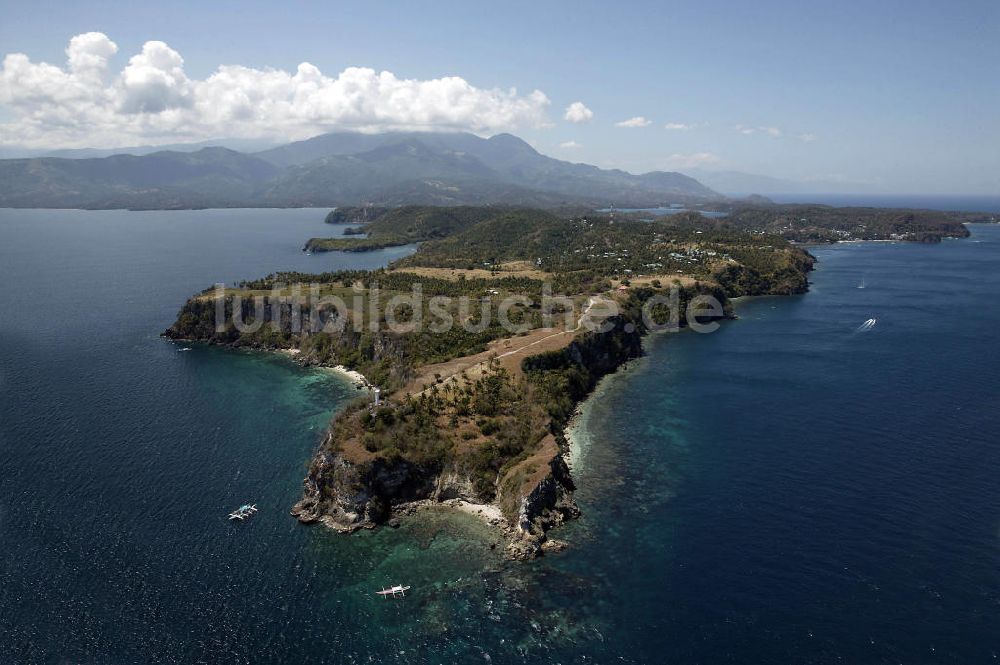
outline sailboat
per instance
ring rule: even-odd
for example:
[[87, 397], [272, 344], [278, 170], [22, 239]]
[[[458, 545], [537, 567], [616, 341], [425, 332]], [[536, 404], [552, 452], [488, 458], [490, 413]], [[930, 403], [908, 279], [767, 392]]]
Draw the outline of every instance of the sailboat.
[[857, 288], [860, 289], [864, 289], [865, 287], [865, 283], [863, 278], [862, 278], [860, 283]]

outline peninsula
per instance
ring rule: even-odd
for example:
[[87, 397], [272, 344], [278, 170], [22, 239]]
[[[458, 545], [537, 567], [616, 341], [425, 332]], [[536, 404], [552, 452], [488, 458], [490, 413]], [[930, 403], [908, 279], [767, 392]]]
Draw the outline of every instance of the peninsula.
[[548, 529], [579, 513], [573, 499], [574, 484], [564, 459], [568, 446], [563, 431], [576, 406], [602, 377], [642, 353], [641, 336], [652, 329], [698, 327], [731, 315], [729, 301], [733, 296], [804, 293], [813, 258], [781, 237], [702, 224], [616, 219], [610, 215], [562, 216], [534, 209], [412, 206], [364, 214], [367, 240], [423, 241], [416, 252], [385, 269], [317, 274], [281, 273], [220, 290], [210, 289], [188, 300], [165, 336], [242, 348], [297, 351], [296, 358], [308, 365], [343, 366], [361, 373], [382, 390], [377, 402], [366, 394], [336, 416], [309, 467], [301, 498], [292, 511], [303, 522], [319, 522], [343, 532], [381, 524], [423, 502], [454, 502], [482, 512], [505, 534], [507, 555], [526, 559], [556, 545], [546, 539]]
[[545, 533], [579, 512], [573, 499], [574, 484], [564, 458], [568, 447], [563, 431], [574, 410], [601, 378], [642, 353], [641, 337], [651, 330], [699, 328], [731, 315], [730, 297], [802, 294], [814, 258], [796, 243], [870, 239], [933, 242], [969, 234], [963, 223], [984, 217], [974, 213], [779, 205], [756, 201], [729, 206], [725, 217], [707, 217], [692, 210], [652, 219], [642, 211], [603, 213], [492, 206], [343, 207], [327, 215], [327, 223], [352, 225], [342, 237], [309, 239], [304, 251], [365, 251], [381, 247], [419, 243], [417, 251], [384, 269], [313, 274], [281, 273], [196, 295], [184, 305], [166, 337], [251, 349], [291, 351], [305, 365], [340, 366], [361, 374], [380, 390], [377, 398], [367, 393], [336, 415], [305, 476], [302, 498], [291, 511], [304, 523], [318, 522], [344, 532], [383, 524], [426, 503], [448, 502], [481, 514], [502, 531], [510, 558], [529, 558], [558, 546]]
[[563, 430], [576, 407], [604, 376], [642, 353], [641, 337], [651, 330], [698, 328], [731, 315], [730, 297], [804, 294], [814, 259], [795, 243], [879, 239], [931, 242], [968, 235], [963, 223], [979, 220], [976, 214], [817, 206], [782, 206], [759, 202], [730, 208], [726, 216], [710, 218], [693, 211], [649, 219], [642, 213], [580, 213], [497, 206], [422, 206], [341, 208], [326, 217], [330, 224], [351, 224], [347, 237], [310, 239], [304, 250], [365, 251], [380, 247], [419, 243], [417, 251], [384, 269], [313, 274], [279, 273], [224, 289], [208, 289], [186, 302], [166, 337], [251, 349], [292, 351], [304, 365], [341, 366], [362, 374], [381, 391], [376, 399], [366, 393], [336, 416], [312, 460], [294, 514], [304, 523], [318, 522], [344, 532], [380, 525], [425, 503], [448, 502], [482, 514], [503, 532], [509, 557], [530, 558], [558, 545], [546, 537], [548, 530], [579, 513], [573, 498], [574, 485], [564, 458], [568, 447]]

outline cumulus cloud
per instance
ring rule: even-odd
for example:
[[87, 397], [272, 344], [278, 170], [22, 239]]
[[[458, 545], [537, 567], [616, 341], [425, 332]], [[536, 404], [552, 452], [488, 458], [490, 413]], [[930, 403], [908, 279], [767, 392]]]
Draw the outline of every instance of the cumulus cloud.
[[816, 135], [811, 133], [802, 133], [797, 136], [798, 139], [803, 142], [808, 143], [812, 142], [816, 140]]
[[692, 129], [693, 125], [682, 123], [670, 122], [665, 124], [665, 129], [669, 130], [673, 130], [684, 131]]
[[614, 126], [626, 128], [638, 128], [648, 126], [652, 121], [642, 116], [638, 116], [619, 122]]
[[71, 40], [66, 50], [69, 70], [80, 75], [101, 75], [107, 67], [109, 58], [119, 51], [117, 45], [101, 32], [89, 32], [74, 36]]
[[564, 119], [572, 123], [580, 123], [590, 121], [593, 117], [593, 112], [581, 102], [577, 101], [569, 105], [566, 109]]
[[[224, 65], [202, 80], [187, 77], [182, 56], [162, 41], [148, 41], [120, 72], [109, 71], [109, 61], [118, 51], [117, 45], [102, 33], [92, 32], [74, 36], [67, 47], [65, 67], [33, 62], [23, 53], [7, 54], [0, 69], [0, 110], [6, 111], [0, 129], [0, 144], [42, 148], [90, 146], [117, 147], [138, 143], [182, 142], [222, 137], [294, 140], [337, 128], [371, 132], [394, 130], [467, 131], [483, 133], [546, 125], [549, 100], [540, 90], [521, 95], [514, 89], [479, 89], [457, 75], [428, 80], [402, 79], [390, 72], [350, 66], [331, 78], [309, 63], [301, 63], [295, 72]], [[589, 119], [591, 112], [580, 104]]]
[[559, 147], [563, 149], [577, 149], [583, 146], [575, 141], [571, 140], [559, 144]]
[[194, 92], [192, 84], [185, 74], [183, 68], [183, 57], [162, 41], [150, 41], [145, 43], [140, 54], [133, 56], [121, 74], [120, 81], [121, 89], [120, 109], [125, 113], [143, 113], [156, 114], [168, 109], [187, 108], [192, 105]]

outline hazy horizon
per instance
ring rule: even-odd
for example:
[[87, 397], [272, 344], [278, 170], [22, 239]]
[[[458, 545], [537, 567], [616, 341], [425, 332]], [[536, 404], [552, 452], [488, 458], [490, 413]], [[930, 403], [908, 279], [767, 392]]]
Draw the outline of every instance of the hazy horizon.
[[113, 2], [94, 8], [64, 3], [42, 14], [26, 6], [8, 7], [0, 31], [4, 58], [0, 73], [0, 153], [238, 141], [279, 144], [333, 131], [469, 131], [483, 136], [510, 131], [551, 157], [629, 171], [734, 172], [771, 177], [838, 192], [992, 195], [1000, 193], [1000, 93], [993, 70], [1000, 48], [993, 36], [1000, 25], [1000, 6], [983, 0], [940, 5], [894, 1], [872, 6], [814, 8], [806, 15], [777, 0], [746, 7], [721, 3], [633, 3], [625, 7], [586, 3], [515, 4], [468, 13], [461, 4], [442, 3], [429, 7], [307, 7], [294, 12], [264, 6], [247, 13], [234, 3], [182, 4], [171, 12]]
[[[700, 181], [720, 193], [729, 196], [765, 195], [780, 203], [806, 202], [836, 205], [879, 205], [909, 207], [914, 200], [926, 199], [928, 208], [951, 209], [944, 200], [934, 206], [932, 199], [986, 199], [989, 206], [983, 209], [992, 211], [1000, 209], [1000, 193], [951, 191], [926, 192], [882, 190], [871, 186], [862, 186], [819, 180], [798, 180], [732, 170], [693, 167], [675, 170]], [[0, 149], [0, 159], [51, 157], [77, 159], [98, 158], [115, 154], [144, 155], [159, 151], [194, 151], [210, 147], [222, 147], [248, 153], [264, 151], [287, 143], [246, 139], [229, 139], [219, 138], [188, 143], [130, 146], [115, 148], [91, 147], [44, 150], [10, 147]], [[767, 186], [751, 186], [755, 183], [767, 183]], [[305, 139], [322, 136], [325, 132]]]

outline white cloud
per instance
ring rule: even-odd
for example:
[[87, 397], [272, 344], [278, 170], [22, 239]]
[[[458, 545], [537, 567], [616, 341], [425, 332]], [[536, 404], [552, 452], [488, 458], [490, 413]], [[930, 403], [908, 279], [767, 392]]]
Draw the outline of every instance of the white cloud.
[[798, 139], [803, 142], [808, 143], [812, 142], [816, 140], [816, 135], [811, 133], [802, 133], [797, 136]]
[[737, 124], [734, 129], [742, 134], [749, 135], [759, 132], [773, 138], [779, 138], [782, 136], [782, 132], [779, 128], [771, 126], [765, 126], [751, 127], [740, 124]]
[[638, 128], [647, 126], [653, 122], [642, 116], [638, 116], [619, 122], [615, 124], [616, 127], [631, 128]]
[[143, 113], [156, 114], [168, 109], [187, 108], [192, 106], [194, 93], [192, 82], [186, 76], [183, 69], [183, 57], [162, 41], [149, 41], [144, 44], [141, 53], [132, 57], [120, 76], [121, 93], [120, 108], [124, 113]]
[[572, 123], [580, 123], [590, 121], [593, 117], [593, 112], [581, 102], [577, 101], [569, 105], [566, 109], [564, 119]]
[[107, 67], [108, 59], [118, 51], [118, 46], [102, 33], [96, 32], [91, 32], [73, 36], [66, 50], [69, 69], [76, 74], [102, 74]]
[[299, 139], [336, 128], [370, 132], [393, 130], [469, 131], [483, 133], [546, 125], [549, 99], [539, 90], [521, 96], [516, 90], [481, 89], [456, 76], [428, 80], [400, 79], [391, 72], [352, 67], [331, 78], [309, 63], [301, 63], [295, 72], [224, 65], [203, 80], [187, 78], [182, 56], [162, 41], [148, 41], [120, 72], [109, 73], [109, 61], [119, 48], [103, 33], [92, 32], [74, 36], [66, 50], [67, 61], [64, 67], [32, 62], [24, 53], [7, 54], [0, 70], [0, 144], [40, 148], [93, 146], [117, 147], [139, 143], [169, 143], [222, 137], [239, 138]]
[[559, 144], [559, 147], [563, 149], [577, 149], [583, 146], [575, 141], [571, 140]]
[[682, 123], [671, 122], [664, 125], [665, 129], [669, 130], [673, 130], [684, 131], [692, 129], [693, 125]]

